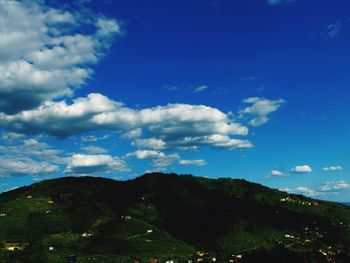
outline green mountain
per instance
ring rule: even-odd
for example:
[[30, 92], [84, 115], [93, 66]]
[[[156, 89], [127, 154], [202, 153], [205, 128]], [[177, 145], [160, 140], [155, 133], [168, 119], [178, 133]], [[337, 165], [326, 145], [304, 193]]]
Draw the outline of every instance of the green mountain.
[[152, 258], [162, 262], [169, 260], [176, 262], [198, 262], [213, 262], [213, 257], [218, 262], [350, 262], [350, 207], [342, 204], [315, 200], [298, 195], [293, 195], [242, 180], [226, 179], [211, 179], [182, 175], [153, 173], [128, 181], [116, 181], [104, 178], [86, 177], [68, 177], [45, 181], [0, 194], [0, 262], [9, 263], [56, 263], [67, 262], [67, 256], [75, 254], [80, 262], [133, 262], [137, 259], [148, 263]]

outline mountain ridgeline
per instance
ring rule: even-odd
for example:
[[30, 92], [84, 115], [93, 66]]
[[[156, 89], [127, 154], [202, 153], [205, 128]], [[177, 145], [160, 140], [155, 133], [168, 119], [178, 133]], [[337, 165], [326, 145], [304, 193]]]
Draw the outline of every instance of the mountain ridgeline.
[[44, 181], [1, 194], [0, 199], [0, 262], [9, 263], [65, 263], [69, 255], [75, 255], [80, 263], [87, 262], [164, 262], [168, 261], [181, 262], [260, 262], [350, 262], [350, 207], [342, 204], [316, 200], [297, 195], [293, 195], [242, 180], [232, 179], [209, 179], [185, 175], [151, 173], [129, 181], [117, 181], [109, 179], [92, 177], [68, 177]]

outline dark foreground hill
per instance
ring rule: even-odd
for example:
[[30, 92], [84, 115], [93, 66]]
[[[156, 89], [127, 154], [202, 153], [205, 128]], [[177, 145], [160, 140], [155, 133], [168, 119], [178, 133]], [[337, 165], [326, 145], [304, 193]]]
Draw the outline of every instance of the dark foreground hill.
[[122, 182], [102, 178], [86, 177], [77, 178], [71, 177], [44, 181], [30, 186], [17, 189], [0, 195], [0, 262], [9, 263], [64, 263], [68, 255], [76, 255], [80, 262], [134, 262], [137, 258], [144, 262], [163, 262], [172, 260], [176, 262], [195, 262], [199, 261], [210, 262], [252, 262], [350, 262], [350, 207], [335, 203], [313, 200], [302, 196], [292, 195], [242, 180], [222, 179], [213, 180], [185, 175], [180, 176], [173, 174], [147, 174], [134, 180]]

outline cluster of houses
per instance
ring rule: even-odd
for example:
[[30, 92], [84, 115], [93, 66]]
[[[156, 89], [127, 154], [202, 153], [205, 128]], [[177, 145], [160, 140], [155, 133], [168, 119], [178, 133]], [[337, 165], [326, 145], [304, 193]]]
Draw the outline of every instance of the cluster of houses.
[[28, 243], [24, 243], [6, 242], [3, 244], [3, 249], [7, 250], [8, 251], [22, 251], [24, 250], [27, 245], [28, 247]]
[[[299, 237], [293, 234], [285, 234], [284, 236], [285, 240], [295, 243], [297, 243], [305, 245], [313, 243], [316, 239], [318, 237], [322, 238], [323, 236], [320, 232], [318, 227], [305, 227], [303, 230], [305, 237]], [[199, 251], [194, 255], [190, 256], [186, 261], [181, 260], [181, 262], [192, 263], [204, 262], [205, 263], [213, 262], [217, 262], [217, 258], [209, 253], [201, 251]], [[324, 256], [325, 256], [328, 262], [335, 262], [334, 260], [341, 251], [331, 247], [319, 249], [319, 253]], [[305, 201], [288, 196], [280, 199], [280, 202], [294, 203], [307, 206], [319, 206], [319, 203], [316, 201]], [[8, 251], [23, 251], [28, 244], [29, 243], [4, 243], [2, 248]], [[161, 261], [157, 259], [152, 258], [146, 261], [138, 259], [134, 259], [133, 262], [136, 263], [146, 262], [153, 263], [178, 263], [179, 261], [175, 259], [170, 259]], [[228, 259], [228, 263], [240, 263], [243, 259], [243, 255], [237, 254], [239, 255], [233, 255]], [[78, 261], [77, 256], [72, 255], [67, 257], [67, 263], [77, 263]], [[88, 238], [94, 235], [92, 232], [81, 233], [81, 238]], [[128, 221], [132, 219], [132, 216], [126, 215], [121, 217], [122, 220]], [[55, 203], [52, 199], [48, 197], [47, 204], [51, 205]], [[150, 229], [143, 235], [152, 234], [154, 230]], [[55, 251], [55, 247], [51, 246], [47, 249], [52, 252]], [[345, 222], [338, 222], [339, 226], [346, 226]], [[8, 215], [5, 213], [0, 213], [0, 217], [5, 217]], [[27, 195], [26, 198], [30, 200], [34, 197], [31, 195]], [[51, 211], [47, 209], [46, 214], [52, 213]], [[141, 200], [145, 200], [143, 196]], [[312, 234], [313, 238], [309, 238]]]
[[327, 262], [334, 263], [338, 262], [336, 260], [336, 259], [339, 254], [341, 254], [341, 251], [339, 250], [337, 250], [332, 247], [329, 247], [325, 249], [320, 249], [319, 252], [321, 254], [326, 258]]
[[293, 235], [287, 234], [285, 234], [285, 238], [299, 243], [305, 244], [309, 244], [313, 242], [315, 240], [313, 239], [304, 239]]
[[242, 260], [243, 256], [241, 255], [232, 255], [230, 259], [229, 258], [229, 263], [237, 263], [242, 262]]
[[319, 206], [319, 203], [316, 201], [304, 201], [296, 199], [294, 199], [288, 196], [289, 197], [283, 198], [282, 199], [281, 197], [280, 202], [287, 202], [296, 203], [301, 205], [314, 206]]
[[[194, 263], [201, 262], [206, 263], [219, 262], [216, 257], [216, 256], [207, 252], [202, 251], [198, 251], [196, 254], [188, 256], [188, 259], [184, 260], [184, 259], [179, 260], [177, 259], [157, 260], [159, 259], [142, 260], [138, 259], [133, 260], [133, 263], [145, 263], [143, 262], [152, 263], [180, 263], [178, 262]], [[243, 255], [231, 255], [227, 262], [230, 263], [238, 263], [242, 262]]]
[[[49, 197], [47, 203], [50, 204], [54, 204], [54, 202], [51, 197]], [[26, 198], [29, 199], [33, 199], [33, 196], [31, 195], [27, 195]]]
[[128, 215], [124, 216], [121, 216], [121, 220], [122, 219], [126, 221], [128, 221], [132, 219], [132, 217]]
[[81, 234], [81, 237], [86, 238], [92, 237], [93, 235], [93, 233], [91, 232], [85, 232]]

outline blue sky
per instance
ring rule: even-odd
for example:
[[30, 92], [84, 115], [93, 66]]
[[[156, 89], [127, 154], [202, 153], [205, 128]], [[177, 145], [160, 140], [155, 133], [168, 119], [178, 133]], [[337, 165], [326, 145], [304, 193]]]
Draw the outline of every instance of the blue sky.
[[0, 153], [0, 192], [44, 179], [66, 176], [102, 176], [118, 179], [129, 179], [150, 171], [186, 173], [213, 178], [221, 177], [242, 178], [269, 186], [322, 199], [341, 201], [350, 201], [350, 143], [349, 90], [350, 2], [343, 0], [269, 0], [117, 1], [4, 1], [0, 3], [0, 125], [1, 132]]

